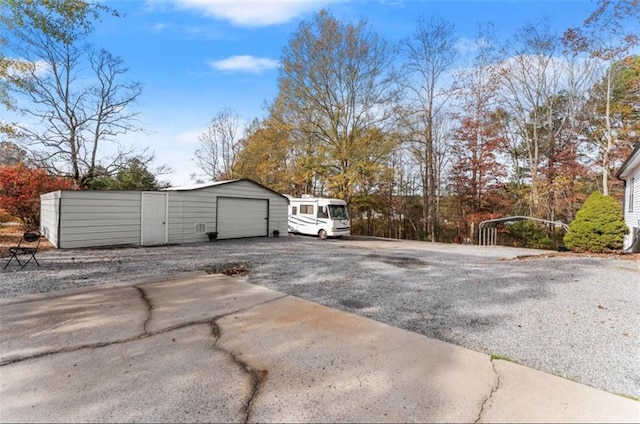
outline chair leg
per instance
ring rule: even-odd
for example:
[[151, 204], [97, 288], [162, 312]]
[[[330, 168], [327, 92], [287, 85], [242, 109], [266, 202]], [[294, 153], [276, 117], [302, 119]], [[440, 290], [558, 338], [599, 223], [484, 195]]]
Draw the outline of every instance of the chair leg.
[[12, 253], [9, 260], [8, 260], [3, 269], [3, 270], [7, 268], [11, 261], [15, 258], [18, 262], [20, 265], [20, 262], [15, 253]]
[[21, 269], [23, 269], [33, 258], [39, 267], [40, 265], [35, 257], [35, 254], [31, 254], [31, 256], [25, 263], [21, 265]]

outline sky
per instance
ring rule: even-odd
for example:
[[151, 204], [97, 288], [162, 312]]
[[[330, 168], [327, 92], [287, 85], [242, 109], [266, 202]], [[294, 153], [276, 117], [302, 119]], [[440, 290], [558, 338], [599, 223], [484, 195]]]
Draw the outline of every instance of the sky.
[[337, 19], [354, 23], [363, 19], [380, 35], [392, 43], [408, 37], [415, 29], [418, 15], [441, 17], [453, 23], [461, 46], [476, 36], [478, 23], [491, 22], [495, 25], [498, 35], [506, 39], [526, 24], [545, 21], [561, 33], [568, 27], [577, 26], [597, 7], [594, 0], [251, 0], [102, 0], [126, 16], [119, 18], [107, 18], [97, 25], [90, 41], [123, 59], [128, 70], [127, 79], [142, 82], [143, 91], [136, 108], [141, 114], [141, 125], [147, 132], [130, 134], [122, 141], [149, 147], [156, 155], [155, 166], [168, 165], [174, 172], [158, 178], [175, 186], [191, 184], [191, 173], [202, 174], [192, 157], [199, 144], [198, 138], [212, 118], [224, 108], [231, 108], [246, 122], [267, 116], [265, 106], [277, 96], [278, 65], [282, 50], [302, 20], [308, 19], [324, 7]]

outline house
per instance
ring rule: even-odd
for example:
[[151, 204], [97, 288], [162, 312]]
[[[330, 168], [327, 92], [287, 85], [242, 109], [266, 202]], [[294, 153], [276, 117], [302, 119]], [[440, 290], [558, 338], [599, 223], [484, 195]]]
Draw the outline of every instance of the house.
[[72, 248], [117, 245], [151, 245], [176, 244], [209, 241], [208, 233], [216, 232], [218, 239], [271, 236], [276, 231], [281, 234], [287, 234], [287, 220], [288, 198], [249, 179], [239, 179], [166, 189], [161, 191], [57, 191], [41, 195], [41, 233], [58, 248]]
[[640, 143], [637, 143], [631, 154], [623, 164], [617, 174], [617, 178], [624, 181], [624, 192], [623, 209], [626, 223], [630, 230], [629, 234], [625, 237], [623, 248], [628, 251], [640, 252]]

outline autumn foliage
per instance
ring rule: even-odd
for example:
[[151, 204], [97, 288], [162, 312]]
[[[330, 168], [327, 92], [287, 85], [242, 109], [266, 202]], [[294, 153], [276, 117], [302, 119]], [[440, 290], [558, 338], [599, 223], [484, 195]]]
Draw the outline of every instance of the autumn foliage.
[[0, 207], [11, 215], [21, 219], [25, 227], [34, 229], [39, 226], [40, 212], [40, 194], [58, 190], [66, 190], [76, 188], [72, 180], [48, 174], [45, 169], [33, 169], [21, 164], [13, 166], [0, 166]]

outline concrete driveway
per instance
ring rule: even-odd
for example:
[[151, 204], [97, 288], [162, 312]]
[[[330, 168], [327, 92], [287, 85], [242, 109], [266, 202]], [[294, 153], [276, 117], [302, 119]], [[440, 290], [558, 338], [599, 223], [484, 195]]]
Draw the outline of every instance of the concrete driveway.
[[480, 353], [224, 276], [190, 273], [162, 280], [140, 281], [117, 287], [90, 287], [0, 300], [0, 422], [441, 422], [640, 422], [640, 403]]

